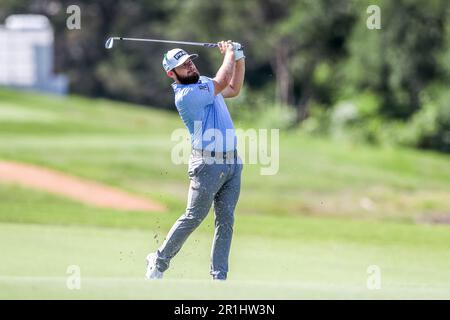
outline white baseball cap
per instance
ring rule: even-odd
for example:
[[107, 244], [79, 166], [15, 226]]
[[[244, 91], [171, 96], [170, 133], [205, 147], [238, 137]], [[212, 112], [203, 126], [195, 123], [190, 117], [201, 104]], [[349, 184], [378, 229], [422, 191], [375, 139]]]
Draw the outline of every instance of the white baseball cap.
[[183, 64], [188, 58], [194, 59], [198, 57], [198, 54], [189, 54], [185, 51], [181, 49], [177, 48], [174, 49], [170, 50], [164, 55], [164, 57], [162, 63], [164, 70], [167, 72]]

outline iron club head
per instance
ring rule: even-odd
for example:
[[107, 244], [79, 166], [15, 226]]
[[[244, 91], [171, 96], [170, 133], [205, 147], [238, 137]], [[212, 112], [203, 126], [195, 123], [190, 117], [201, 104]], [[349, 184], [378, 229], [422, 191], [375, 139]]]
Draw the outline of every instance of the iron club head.
[[107, 49], [111, 49], [113, 46], [114, 39], [115, 38], [111, 37], [109, 38], [108, 38], [105, 44], [105, 48]]

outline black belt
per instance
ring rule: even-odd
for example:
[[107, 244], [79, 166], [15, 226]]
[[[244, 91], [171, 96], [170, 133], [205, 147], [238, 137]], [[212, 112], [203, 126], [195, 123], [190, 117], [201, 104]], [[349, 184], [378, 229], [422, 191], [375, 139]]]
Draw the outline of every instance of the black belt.
[[230, 158], [237, 159], [237, 150], [235, 150], [224, 152], [219, 152], [204, 150], [197, 149], [193, 149], [191, 153], [195, 156], [210, 157], [221, 159], [225, 159]]

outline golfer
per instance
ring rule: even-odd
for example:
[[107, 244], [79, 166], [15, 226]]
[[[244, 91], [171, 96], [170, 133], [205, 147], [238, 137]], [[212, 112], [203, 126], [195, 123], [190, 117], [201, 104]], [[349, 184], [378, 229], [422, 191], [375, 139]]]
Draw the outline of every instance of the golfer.
[[201, 76], [192, 60], [199, 56], [195, 54], [189, 54], [181, 49], [170, 50], [164, 55], [163, 66], [168, 76], [175, 81], [172, 85], [175, 96], [175, 104], [181, 118], [191, 135], [192, 151], [189, 161], [188, 173], [190, 181], [186, 211], [174, 224], [160, 248], [147, 256], [146, 279], [160, 279], [168, 268], [171, 260], [179, 251], [188, 237], [200, 224], [207, 215], [213, 202], [215, 217], [215, 232], [212, 248], [210, 273], [214, 280], [226, 280], [228, 271], [228, 263], [234, 223], [234, 212], [240, 193], [242, 162], [236, 151], [236, 138], [232, 121], [224, 99], [238, 96], [243, 83], [245, 70], [245, 58], [240, 44], [222, 40], [218, 45], [220, 52], [224, 57], [223, 62], [214, 78]]

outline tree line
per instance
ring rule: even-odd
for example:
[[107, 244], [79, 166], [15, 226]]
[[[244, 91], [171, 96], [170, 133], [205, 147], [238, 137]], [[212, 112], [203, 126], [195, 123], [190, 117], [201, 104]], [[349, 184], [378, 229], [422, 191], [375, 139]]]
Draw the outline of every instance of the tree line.
[[[262, 110], [274, 105], [281, 106], [290, 112], [289, 127], [304, 126], [308, 132], [320, 134], [335, 134], [340, 127], [367, 141], [383, 142], [387, 136], [395, 135], [398, 143], [450, 152], [450, 105], [448, 101], [450, 66], [450, 6], [448, 0], [370, 0], [253, 0], [239, 1], [183, 0], [93, 1], [3, 0], [0, 9], [1, 20], [11, 13], [38, 13], [47, 15], [54, 25], [56, 38], [55, 47], [56, 71], [68, 74], [71, 80], [71, 92], [91, 96], [98, 96], [144, 104], [161, 108], [174, 109], [169, 79], [165, 76], [161, 64], [163, 53], [174, 46], [125, 42], [117, 44], [113, 50], [105, 50], [104, 43], [109, 35], [208, 42], [230, 39], [244, 43], [247, 65], [245, 97], [240, 100], [241, 108], [251, 111]], [[201, 57], [196, 63], [203, 75], [214, 75], [222, 59], [217, 50], [194, 47], [184, 47], [187, 51], [198, 52]], [[81, 30], [69, 30], [66, 26], [67, 6], [78, 4], [81, 10]], [[369, 4], [380, 7], [380, 29], [370, 29], [367, 25]]]

